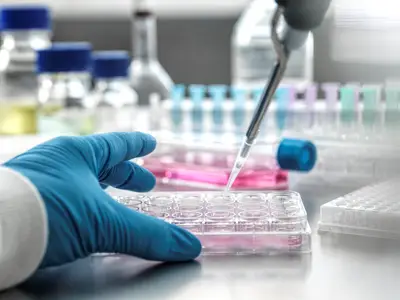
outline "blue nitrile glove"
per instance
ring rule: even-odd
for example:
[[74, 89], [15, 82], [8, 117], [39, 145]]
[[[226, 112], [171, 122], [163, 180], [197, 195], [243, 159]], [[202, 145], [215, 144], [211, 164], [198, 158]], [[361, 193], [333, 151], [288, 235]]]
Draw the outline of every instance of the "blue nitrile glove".
[[178, 227], [155, 218], [134, 211], [113, 200], [102, 188], [109, 185], [117, 188], [142, 192], [150, 191], [155, 186], [155, 178], [149, 171], [129, 161], [133, 158], [147, 155], [155, 149], [156, 141], [152, 136], [142, 133], [116, 133], [78, 137], [59, 137], [38, 146], [5, 163], [5, 166], [23, 174], [36, 186], [44, 201], [47, 212], [49, 229], [48, 246], [40, 267], [56, 266], [89, 256], [94, 253], [121, 253], [158, 261], [184, 261], [196, 258], [201, 250], [200, 242], [190, 233]]

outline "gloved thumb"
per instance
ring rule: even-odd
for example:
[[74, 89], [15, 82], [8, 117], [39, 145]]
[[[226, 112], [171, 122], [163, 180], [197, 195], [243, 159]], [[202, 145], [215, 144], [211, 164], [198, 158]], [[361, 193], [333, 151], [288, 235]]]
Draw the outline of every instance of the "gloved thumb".
[[100, 235], [102, 237], [99, 241], [98, 252], [105, 253], [118, 253], [130, 255], [149, 260], [174, 262], [191, 260], [196, 258], [201, 252], [201, 243], [196, 237], [184, 229], [151, 216], [146, 215], [131, 209], [117, 202], [107, 195], [110, 199], [106, 202], [107, 207], [103, 212], [103, 229]]

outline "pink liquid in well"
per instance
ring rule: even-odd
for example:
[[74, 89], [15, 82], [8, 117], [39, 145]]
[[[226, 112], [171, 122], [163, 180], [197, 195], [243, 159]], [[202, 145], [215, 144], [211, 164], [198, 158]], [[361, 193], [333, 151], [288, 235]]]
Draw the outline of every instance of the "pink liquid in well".
[[[194, 152], [181, 153], [177, 152], [173, 154], [169, 153], [165, 153], [161, 155], [153, 155], [144, 159], [144, 166], [155, 174], [158, 179], [164, 179], [174, 181], [203, 184], [219, 187], [225, 187], [229, 177], [235, 156], [227, 154], [221, 155], [211, 155], [207, 153], [192, 153]], [[288, 172], [280, 169], [276, 165], [272, 159], [264, 156], [265, 157], [256, 157], [249, 159], [234, 183], [233, 189], [288, 189]]]

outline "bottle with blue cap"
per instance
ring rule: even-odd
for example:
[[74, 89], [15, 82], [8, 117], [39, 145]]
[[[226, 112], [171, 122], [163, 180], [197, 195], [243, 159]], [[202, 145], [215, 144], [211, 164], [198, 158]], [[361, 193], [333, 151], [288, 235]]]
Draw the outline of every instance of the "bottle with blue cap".
[[37, 133], [37, 108], [36, 97], [37, 81], [35, 72], [36, 50], [45, 48], [49, 46], [51, 42], [51, 19], [50, 12], [47, 6], [36, 5], [34, 6], [18, 5], [6, 6], [0, 7], [0, 27], [2, 42], [0, 49], [0, 135], [18, 135], [33, 134]]
[[104, 132], [117, 131], [131, 131], [134, 125], [135, 115], [138, 98], [137, 94], [130, 85], [128, 75], [128, 71], [130, 62], [130, 58], [127, 51], [100, 51], [94, 53], [92, 57], [93, 58], [92, 75], [95, 81], [95, 86], [90, 95], [91, 101], [95, 102], [97, 107], [96, 112], [96, 131]]
[[41, 133], [60, 134], [91, 134], [94, 130], [94, 112], [96, 103], [88, 95], [90, 90], [91, 78], [90, 72], [92, 63], [91, 54], [92, 49], [90, 44], [85, 42], [65, 42], [63, 43], [55, 43], [49, 47], [38, 51], [36, 68], [38, 75], [39, 84], [37, 97], [39, 105], [39, 129]]
[[144, 107], [150, 105], [150, 95], [154, 94], [158, 94], [162, 100], [168, 99], [174, 83], [171, 78], [158, 60], [157, 51], [157, 38], [156, 15], [150, 10], [142, 5], [135, 10], [133, 17], [132, 29], [133, 37], [133, 58], [130, 69], [131, 85], [138, 94], [138, 104]]

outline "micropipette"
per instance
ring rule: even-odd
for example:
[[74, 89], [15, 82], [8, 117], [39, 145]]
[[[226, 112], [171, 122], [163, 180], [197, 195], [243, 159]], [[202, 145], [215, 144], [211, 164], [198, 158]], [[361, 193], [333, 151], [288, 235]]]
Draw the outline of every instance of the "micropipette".
[[275, 50], [278, 56], [278, 60], [274, 67], [270, 79], [262, 93], [258, 104], [255, 110], [244, 140], [237, 156], [226, 187], [226, 192], [230, 189], [245, 163], [250, 153], [251, 148], [255, 141], [260, 129], [264, 117], [273, 98], [275, 92], [284, 74], [289, 56], [289, 52], [280, 41], [277, 31], [278, 22], [283, 12], [283, 7], [278, 6], [275, 11], [271, 23], [271, 36]]
[[[274, 12], [271, 22], [271, 38], [277, 57], [277, 61], [273, 69], [269, 80], [262, 94], [249, 126], [233, 167], [226, 187], [226, 192], [230, 189], [245, 163], [250, 153], [250, 151], [258, 135], [263, 119], [267, 112], [274, 95], [283, 77], [291, 51], [300, 48], [305, 42], [310, 31], [320, 25], [328, 9], [331, 0], [317, 1], [293, 0], [289, 1], [277, 0], [278, 5]], [[283, 15], [287, 24], [282, 39], [278, 33], [278, 24]]]

